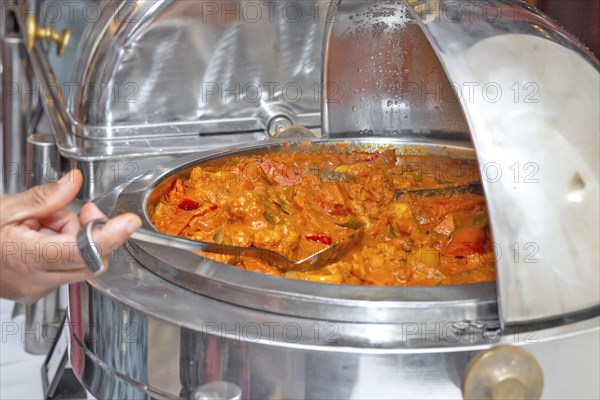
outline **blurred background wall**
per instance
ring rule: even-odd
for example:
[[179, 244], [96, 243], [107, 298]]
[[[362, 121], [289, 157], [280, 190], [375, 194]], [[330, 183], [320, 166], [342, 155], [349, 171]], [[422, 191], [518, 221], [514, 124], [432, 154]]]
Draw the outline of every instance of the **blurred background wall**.
[[551, 17], [568, 30], [589, 47], [596, 57], [600, 59], [600, 0], [526, 0], [527, 3], [539, 9]]

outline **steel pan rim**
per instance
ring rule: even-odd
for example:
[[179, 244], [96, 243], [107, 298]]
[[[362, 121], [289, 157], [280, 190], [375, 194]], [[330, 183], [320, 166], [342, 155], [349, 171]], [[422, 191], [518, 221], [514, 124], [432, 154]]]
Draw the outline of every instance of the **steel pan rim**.
[[[131, 242], [128, 247], [130, 252], [138, 262], [162, 278], [183, 288], [199, 294], [237, 305], [264, 311], [309, 318], [315, 317], [341, 321], [368, 322], [398, 322], [417, 313], [425, 313], [431, 317], [451, 321], [477, 319], [493, 320], [497, 319], [496, 292], [495, 282], [489, 282], [464, 285], [405, 287], [392, 287], [327, 284], [316, 283], [271, 276], [204, 259], [192, 254], [138, 242]], [[256, 151], [275, 149], [307, 142], [311, 145], [347, 144], [357, 147], [372, 147], [391, 146], [396, 147], [421, 146], [472, 153], [472, 146], [469, 142], [435, 141], [411, 138], [361, 138], [352, 139], [325, 139], [303, 140], [295, 143], [288, 140], [272, 141], [232, 148], [218, 149], [187, 156], [149, 172], [128, 185], [117, 198], [116, 213], [133, 212], [141, 216], [144, 228], [154, 230], [147, 213], [147, 204], [150, 194], [162, 183], [176, 176], [183, 176], [198, 164]]]

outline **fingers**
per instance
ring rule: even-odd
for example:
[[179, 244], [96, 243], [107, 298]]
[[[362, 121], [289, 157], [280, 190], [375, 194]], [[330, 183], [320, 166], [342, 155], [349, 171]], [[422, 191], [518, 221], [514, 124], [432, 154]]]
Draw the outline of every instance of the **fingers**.
[[88, 223], [89, 221], [97, 219], [107, 219], [106, 215], [100, 211], [96, 205], [92, 203], [87, 203], [83, 205], [80, 211], [79, 218], [82, 226]]
[[[63, 284], [68, 284], [82, 281], [93, 278], [94, 274], [86, 269], [72, 270], [74, 271], [42, 272], [32, 270], [13, 268], [8, 268], [2, 272], [4, 273], [0, 282], [0, 296], [6, 298], [18, 301], [26, 304], [30, 304], [45, 296], [58, 287]], [[28, 273], [26, 278], [24, 278], [24, 270]]]
[[25, 220], [32, 218], [43, 218], [54, 212], [64, 209], [70, 203], [74, 200], [82, 185], [82, 173], [78, 170], [72, 170], [57, 182], [34, 187], [24, 192], [12, 195], [3, 196], [1, 206], [0, 226]]
[[[3, 196], [0, 205], [0, 240], [2, 259], [2, 272], [0, 282], [0, 296], [22, 301], [33, 302], [60, 285], [87, 280], [95, 276], [88, 268], [77, 246], [77, 235], [81, 226], [94, 219], [106, 217], [94, 204], [86, 204], [82, 209], [79, 217], [65, 209], [76, 196], [82, 184], [82, 174], [77, 170], [73, 170], [57, 183], [39, 186], [19, 194]], [[100, 229], [95, 230], [92, 234], [93, 240], [107, 266], [110, 253], [127, 240], [133, 232], [141, 227], [141, 219], [134, 214], [125, 214], [111, 219]]]
[[[33, 204], [42, 204], [41, 200], [31, 200], [44, 194], [40, 193], [26, 197], [11, 196], [8, 206], [2, 198], [2, 212], [10, 210], [8, 218], [18, 223], [7, 224], [0, 226], [1, 233], [0, 240], [2, 259], [2, 272], [0, 282], [0, 296], [27, 302], [33, 302], [56, 287], [66, 283], [73, 283], [93, 278], [95, 274], [89, 271], [77, 245], [77, 235], [79, 227], [94, 219], [105, 218], [104, 214], [94, 204], [87, 204], [82, 208], [79, 218], [67, 211], [55, 209], [62, 203], [56, 199], [45, 203], [45, 213], [32, 210]], [[141, 219], [134, 214], [125, 214], [111, 219], [100, 229], [95, 230], [92, 234], [93, 240], [103, 258], [104, 263], [108, 266], [110, 253], [127, 240], [133, 232], [141, 227]], [[55, 184], [54, 187], [63, 200], [74, 197], [79, 186], [80, 174], [76, 172], [73, 186], [68, 190], [62, 189]], [[15, 205], [18, 199], [23, 200], [25, 210], [21, 211]], [[50, 235], [43, 235], [43, 229], [61, 233]], [[30, 216], [38, 215], [38, 221]]]
[[[48, 271], [71, 271], [86, 268], [86, 263], [78, 248], [76, 234], [66, 233], [57, 235], [45, 236], [39, 240], [38, 258], [37, 262], [42, 265], [42, 269]], [[101, 229], [95, 229], [92, 234], [94, 245], [102, 257], [104, 263], [108, 266], [110, 254], [126, 241], [134, 231], [141, 227], [141, 219], [136, 214], [124, 214], [107, 221]], [[82, 226], [95, 219], [104, 218], [104, 214], [93, 204], [89, 203], [82, 208], [80, 215], [80, 222]]]
[[[106, 249], [114, 249], [125, 242], [131, 235], [134, 232], [140, 228], [142, 223], [140, 218], [137, 215], [130, 213], [120, 215], [109, 220], [100, 230], [94, 231], [92, 235], [96, 244], [100, 247], [103, 255], [107, 254]], [[87, 203], [82, 209], [80, 213], [80, 221], [82, 226], [95, 219], [106, 218], [104, 214], [93, 203]]]
[[[108, 265], [108, 258], [109, 254], [121, 245], [137, 230], [141, 227], [141, 220], [136, 214], [124, 214], [107, 221], [100, 230], [95, 230], [92, 234], [94, 243], [98, 248], [105, 264]], [[95, 210], [90, 207], [86, 210], [86, 214], [81, 216], [82, 225], [86, 224], [88, 221], [99, 217], [101, 214], [94, 205]]]
[[[50, 271], [72, 271], [86, 268], [87, 266], [78, 248], [77, 239], [78, 228], [72, 232], [66, 232], [71, 229], [63, 229], [64, 233], [49, 235], [30, 229], [25, 225], [6, 225], [2, 230], [2, 250], [3, 260], [31, 271], [26, 274], [37, 272]], [[134, 231], [140, 228], [141, 224], [140, 218], [134, 214], [123, 214], [110, 220], [100, 229], [96, 229], [92, 234], [94, 244], [102, 256], [104, 263], [108, 266], [110, 254], [126, 241]], [[82, 208], [80, 219], [77, 223], [83, 225], [94, 219], [103, 218], [104, 214], [93, 204], [87, 204]], [[75, 224], [68, 215], [64, 213], [63, 218], [58, 218], [57, 223], [59, 219], [68, 220], [67, 224]]]
[[54, 212], [47, 216], [39, 219], [40, 226], [55, 232], [58, 232], [76, 235], [80, 228], [81, 228], [80, 221], [77, 215], [67, 210], [59, 210], [61, 211]]

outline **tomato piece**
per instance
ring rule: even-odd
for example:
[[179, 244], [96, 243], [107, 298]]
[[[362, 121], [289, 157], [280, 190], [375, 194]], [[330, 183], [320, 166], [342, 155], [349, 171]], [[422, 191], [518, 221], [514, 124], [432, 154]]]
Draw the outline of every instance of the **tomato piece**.
[[198, 208], [199, 207], [199, 203], [193, 200], [186, 198], [184, 198], [179, 202], [178, 207], [179, 208], [186, 211], [194, 210]]
[[344, 205], [343, 204], [335, 203], [332, 209], [326, 210], [325, 210], [328, 215], [333, 216], [347, 216], [351, 214], [352, 212], [351, 208]]
[[321, 234], [318, 234], [314, 235], [307, 235], [306, 238], [307, 240], [327, 245], [331, 245], [333, 242], [331, 237], [327, 235]]
[[205, 215], [209, 212], [217, 209], [219, 205], [215, 204], [210, 204], [210, 205], [206, 207], [195, 213], [194, 212], [194, 217], [200, 217]]
[[182, 181], [179, 179], [177, 179], [169, 185], [168, 193], [166, 193], [165, 197], [165, 201], [169, 202], [173, 202], [179, 198], [180, 198], [183, 193], [184, 190]]
[[283, 162], [273, 161], [263, 161], [260, 166], [266, 177], [269, 182], [279, 184], [283, 186], [291, 186], [299, 183], [302, 181], [302, 177], [295, 171], [293, 167]]
[[378, 159], [378, 158], [382, 155], [378, 153], [374, 153], [366, 157], [363, 161], [366, 162], [370, 162]]
[[269, 175], [269, 174], [273, 168], [273, 163], [270, 161], [264, 161], [263, 163], [262, 161], [260, 166], [263, 172], [267, 175]]
[[476, 227], [464, 227], [455, 231], [448, 243], [446, 254], [451, 257], [465, 257], [472, 254], [480, 254], [486, 251], [485, 245], [487, 240], [487, 235], [483, 229]]
[[183, 193], [183, 184], [181, 180], [179, 179], [177, 179], [175, 183], [175, 184], [174, 188], [176, 192]]

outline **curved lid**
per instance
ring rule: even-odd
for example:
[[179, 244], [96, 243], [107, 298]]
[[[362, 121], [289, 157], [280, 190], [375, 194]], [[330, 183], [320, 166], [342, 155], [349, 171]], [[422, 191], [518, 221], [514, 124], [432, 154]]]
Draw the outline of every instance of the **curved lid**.
[[457, 2], [444, 0], [433, 3], [420, 0], [409, 0], [417, 14], [451, 80], [460, 88], [459, 94], [483, 171], [498, 261], [498, 290], [500, 315], [504, 325], [559, 318], [597, 306], [600, 302], [599, 245], [599, 184], [600, 76], [598, 62], [558, 26], [519, 3], [504, 1], [481, 1], [467, 14], [451, 18], [451, 7], [461, 6]]
[[[221, 2], [153, 0], [141, 1], [106, 2], [102, 6], [102, 16], [84, 32], [80, 41], [73, 80], [78, 83], [76, 90], [71, 91], [70, 112], [78, 123], [90, 128], [83, 134], [101, 136], [107, 134], [91, 127], [112, 126], [110, 136], [135, 136], [154, 133], [164, 135], [167, 129], [141, 130], [148, 125], [172, 126], [175, 133], [206, 133], [265, 130], [263, 115], [282, 112], [298, 123], [318, 125], [319, 101], [314, 97], [319, 83], [321, 41], [324, 18], [319, 16], [320, 2], [276, 2], [262, 1], [246, 2], [241, 0]], [[140, 125], [136, 132], [126, 128], [132, 125]], [[87, 93], [93, 88], [102, 88], [91, 94]]]
[[102, 1], [83, 0], [78, 2], [52, 2], [58, 17], [50, 20], [45, 2], [37, 2], [37, 21], [40, 26], [51, 26], [56, 30], [72, 28], [72, 35], [65, 58], [55, 58], [39, 40], [30, 55], [40, 81], [58, 101], [44, 103], [62, 154], [70, 158], [90, 160], [184, 153], [268, 138], [282, 128], [295, 124], [317, 129], [320, 123], [320, 75], [322, 36], [328, 0], [311, 1], [293, 0], [283, 2], [234, 0], [229, 1], [117, 0]]
[[[505, 326], [545, 321], [563, 321], [577, 314], [597, 313], [600, 301], [599, 249], [600, 243], [598, 170], [599, 166], [600, 93], [599, 64], [587, 50], [558, 26], [522, 3], [510, 0], [483, 0], [475, 2], [448, 0], [408, 0], [404, 3], [375, 2], [363, 7], [362, 15], [370, 21], [361, 29], [376, 38], [379, 21], [369, 17], [385, 15], [387, 26], [406, 21], [406, 6], [429, 40], [458, 97], [471, 134], [482, 171], [496, 250], [498, 273], [497, 288], [501, 321]], [[326, 31], [324, 83], [327, 89], [328, 73], [337, 62], [327, 51], [335, 48], [343, 37], [344, 30], [330, 23]], [[404, 120], [396, 121], [380, 113], [352, 120], [351, 128], [358, 132], [361, 122], [367, 121], [375, 132], [388, 132]], [[323, 125], [326, 132], [337, 133], [335, 105], [324, 104]], [[369, 70], [369, 79], [374, 82], [389, 78], [384, 59]], [[413, 65], [428, 68], [432, 65], [427, 54], [413, 52]], [[357, 2], [343, 0], [336, 6], [342, 19]], [[401, 53], [404, 47], [391, 40], [380, 51]], [[425, 126], [435, 128], [437, 119], [425, 120]], [[345, 110], [348, 116], [352, 96], [347, 96]], [[401, 32], [394, 32], [395, 37], [407, 39]]]

